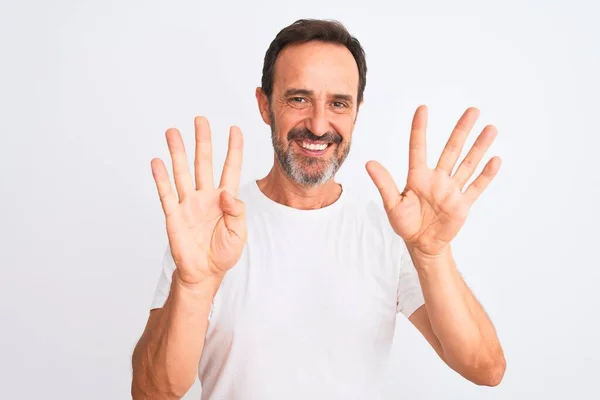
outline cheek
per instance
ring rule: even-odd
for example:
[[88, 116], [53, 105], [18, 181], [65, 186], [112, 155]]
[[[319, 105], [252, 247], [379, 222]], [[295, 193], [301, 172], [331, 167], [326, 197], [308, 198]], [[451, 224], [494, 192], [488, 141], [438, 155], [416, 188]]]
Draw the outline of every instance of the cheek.
[[347, 145], [350, 141], [352, 137], [354, 126], [353, 120], [350, 120], [347, 118], [334, 125], [335, 130], [336, 129], [337, 133], [341, 135], [343, 140], [343, 143]]
[[275, 114], [275, 118], [274, 125], [279, 135], [284, 138], [288, 138], [287, 137], [288, 132], [301, 123], [302, 119], [297, 113], [291, 112], [280, 112]]

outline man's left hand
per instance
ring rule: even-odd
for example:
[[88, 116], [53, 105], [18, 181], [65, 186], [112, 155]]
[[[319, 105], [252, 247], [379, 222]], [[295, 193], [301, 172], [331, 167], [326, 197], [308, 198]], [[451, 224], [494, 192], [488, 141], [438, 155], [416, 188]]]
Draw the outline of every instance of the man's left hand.
[[468, 108], [456, 125], [435, 168], [431, 169], [427, 165], [426, 137], [427, 115], [427, 106], [421, 106], [416, 110], [412, 123], [409, 145], [409, 168], [407, 182], [401, 193], [388, 171], [376, 161], [369, 161], [366, 166], [368, 173], [380, 192], [388, 218], [395, 232], [402, 237], [408, 247], [427, 257], [435, 257], [444, 253], [465, 222], [470, 208], [500, 170], [501, 161], [499, 157], [491, 157], [477, 178], [463, 192], [463, 189], [497, 135], [496, 127], [489, 125], [485, 127], [466, 156], [453, 174], [454, 169], [468, 135], [479, 115], [479, 110], [475, 108]]

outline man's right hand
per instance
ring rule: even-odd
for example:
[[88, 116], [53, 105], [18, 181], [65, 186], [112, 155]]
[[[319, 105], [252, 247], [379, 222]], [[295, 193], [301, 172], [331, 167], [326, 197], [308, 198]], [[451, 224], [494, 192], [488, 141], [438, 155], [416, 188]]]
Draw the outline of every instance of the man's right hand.
[[215, 188], [213, 182], [212, 149], [210, 125], [204, 117], [196, 117], [194, 121], [196, 143], [194, 169], [195, 179], [190, 175], [185, 148], [179, 130], [171, 128], [165, 133], [172, 161], [176, 193], [173, 189], [164, 162], [157, 158], [152, 160], [151, 164], [153, 175], [166, 219], [166, 227], [171, 252], [177, 268], [174, 273], [179, 283], [192, 288], [208, 278], [217, 277], [221, 278], [240, 258], [247, 236], [245, 213], [245, 205], [236, 197], [239, 189], [243, 151], [243, 139], [240, 129], [234, 126], [230, 130], [228, 151], [219, 186]]

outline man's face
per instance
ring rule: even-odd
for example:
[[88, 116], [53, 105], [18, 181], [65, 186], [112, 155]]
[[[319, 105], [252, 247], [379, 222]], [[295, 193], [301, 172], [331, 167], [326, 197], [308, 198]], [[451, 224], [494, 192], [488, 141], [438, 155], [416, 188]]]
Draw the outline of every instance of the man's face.
[[276, 157], [286, 173], [292, 180], [306, 187], [313, 187], [323, 184], [333, 177], [349, 153], [352, 133], [357, 114], [358, 69], [352, 54], [344, 47], [332, 44], [319, 42], [311, 42], [287, 47], [279, 54], [276, 63], [272, 96], [268, 108], [269, 120]]

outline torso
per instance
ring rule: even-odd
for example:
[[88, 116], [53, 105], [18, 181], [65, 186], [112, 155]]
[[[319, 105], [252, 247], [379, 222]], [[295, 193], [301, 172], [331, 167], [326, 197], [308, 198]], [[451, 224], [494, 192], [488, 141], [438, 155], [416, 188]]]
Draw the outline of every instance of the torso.
[[396, 317], [400, 246], [376, 207], [369, 208], [345, 195], [333, 205], [319, 210], [299, 211], [271, 202], [254, 186], [247, 186], [240, 194], [247, 207], [248, 240], [240, 261], [227, 273], [215, 298], [199, 372], [203, 388], [203, 399], [374, 399], [393, 339]]

